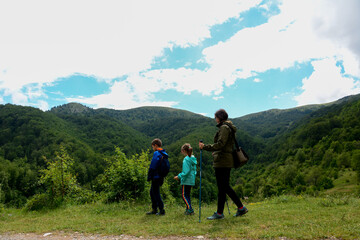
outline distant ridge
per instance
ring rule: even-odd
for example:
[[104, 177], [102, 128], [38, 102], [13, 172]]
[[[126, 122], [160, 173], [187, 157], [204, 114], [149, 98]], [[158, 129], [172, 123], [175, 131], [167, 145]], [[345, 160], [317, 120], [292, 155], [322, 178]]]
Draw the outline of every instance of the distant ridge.
[[85, 114], [94, 113], [94, 111], [93, 109], [83, 105], [79, 103], [71, 102], [73, 103], [70, 103], [58, 106], [51, 108], [50, 112], [52, 112], [58, 114]]

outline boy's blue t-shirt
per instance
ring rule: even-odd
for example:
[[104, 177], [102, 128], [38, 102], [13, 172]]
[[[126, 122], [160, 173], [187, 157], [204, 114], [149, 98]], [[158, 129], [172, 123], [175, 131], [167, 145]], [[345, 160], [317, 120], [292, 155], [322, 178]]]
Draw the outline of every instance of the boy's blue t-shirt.
[[160, 161], [163, 156], [164, 155], [168, 157], [168, 155], [165, 151], [165, 149], [160, 149], [162, 150], [155, 151], [153, 154], [153, 158], [152, 158], [148, 173], [148, 181], [155, 179], [159, 179], [160, 177], [158, 173], [158, 169], [159, 167]]

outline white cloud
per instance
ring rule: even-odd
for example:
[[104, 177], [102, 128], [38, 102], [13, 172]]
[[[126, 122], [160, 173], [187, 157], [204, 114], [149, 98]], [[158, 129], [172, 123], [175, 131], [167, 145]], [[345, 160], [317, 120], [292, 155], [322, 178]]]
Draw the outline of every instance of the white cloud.
[[[209, 63], [211, 67], [203, 71], [183, 68], [154, 70], [146, 71], [141, 74], [133, 74], [126, 80], [137, 96], [148, 96], [153, 93], [163, 90], [174, 89], [189, 95], [193, 91], [197, 91], [205, 95], [214, 95], [216, 99], [223, 90], [223, 86], [231, 86], [238, 78], [243, 79], [255, 76], [259, 73], [278, 68], [283, 69], [294, 66], [296, 62], [304, 62], [336, 56], [337, 60], [342, 60], [345, 72], [355, 76], [359, 76], [359, 62], [357, 56], [348, 48], [331, 39], [325, 37], [318, 33], [316, 23], [320, 19], [333, 26], [326, 17], [329, 6], [322, 1], [302, 0], [283, 1], [280, 7], [281, 13], [269, 19], [268, 23], [252, 28], [246, 28], [240, 31], [227, 41], [207, 48], [203, 50], [204, 57], [202, 61]], [[258, 77], [253, 82], [261, 82]], [[299, 103], [303, 101], [299, 96]]]
[[[78, 98], [68, 99], [102, 107], [125, 108], [143, 105], [157, 105], [174, 106], [176, 102], [163, 102], [154, 100], [154, 93], [164, 90], [173, 89], [186, 94], [197, 91], [205, 95], [215, 95], [216, 99], [222, 92], [224, 86], [232, 86], [237, 79], [243, 79], [255, 76], [270, 69], [283, 69], [291, 67], [296, 63], [335, 58], [343, 64], [345, 73], [360, 78], [360, 39], [359, 0], [338, 1], [334, 0], [284, 0], [280, 6], [280, 14], [271, 17], [267, 23], [255, 27], [242, 29], [228, 40], [204, 49], [202, 61], [209, 64], [209, 68], [203, 71], [184, 68], [152, 70], [150, 66], [155, 57], [162, 55], [165, 48], [194, 46], [211, 37], [210, 27], [223, 23], [244, 11], [260, 4], [260, 0], [232, 1], [193, 1], [189, 0], [177, 1], [158, 0], [154, 1], [102, 1], [86, 0], [72, 1], [68, 0], [56, 1], [37, 0], [31, 1], [0, 1], [0, 29], [2, 29], [0, 41], [0, 90], [4, 90], [14, 103], [26, 105], [40, 97], [46, 97], [40, 88], [61, 77], [65, 77], [77, 73], [88, 75], [107, 81], [121, 76], [128, 75], [126, 80], [113, 83], [110, 93], [88, 98]], [[334, 69], [333, 62], [323, 61], [329, 67]], [[262, 5], [263, 11], [268, 11], [270, 6]], [[317, 81], [315, 77], [309, 77], [308, 82]], [[303, 84], [304, 93], [310, 89]], [[30, 83], [34, 83], [36, 87], [27, 87]], [[299, 104], [304, 99], [299, 96]]]
[[321, 60], [312, 62], [314, 70], [310, 77], [302, 79], [303, 84], [302, 88], [303, 92], [298, 96], [295, 97], [295, 99], [298, 103], [298, 105], [314, 104], [325, 103], [333, 101], [345, 96], [360, 93], [360, 89], [359, 82], [356, 82], [353, 78], [349, 77], [345, 77], [341, 72], [341, 68], [338, 66], [336, 66], [336, 61], [332, 58], [329, 58]]
[[217, 101], [217, 100], [225, 98], [222, 96], [217, 96], [212, 98]]
[[140, 95], [138, 91], [134, 91], [133, 86], [127, 81], [121, 81], [113, 83], [115, 84], [110, 88], [110, 93], [106, 94], [99, 95], [89, 98], [80, 97], [78, 98], [67, 98], [67, 102], [76, 102], [93, 105], [96, 108], [100, 108], [107, 107], [105, 108], [124, 109], [133, 108], [143, 106], [163, 106], [172, 107], [177, 104], [177, 102], [165, 101], [156, 101], [151, 93], [142, 92]]
[[44, 111], [48, 110], [49, 108], [49, 106], [47, 102], [45, 101], [39, 100], [41, 101], [36, 102], [38, 103], [33, 104], [34, 106]]
[[304, 0], [298, 1], [293, 0], [291, 1], [284, 1], [280, 7], [281, 13], [269, 19], [268, 23], [252, 28], [246, 28], [240, 31], [227, 41], [208, 48], [203, 51], [206, 60], [213, 67], [234, 71], [241, 70], [245, 72], [264, 72], [270, 69], [274, 69], [278, 68], [283, 69], [291, 67], [297, 62], [304, 62], [337, 54], [338, 50], [332, 42], [326, 39], [320, 38], [316, 35], [312, 26], [312, 21], [314, 14], [317, 10], [316, 5], [311, 1]]
[[[333, 0], [284, 0], [280, 6], [281, 13], [270, 18], [267, 23], [251, 28], [246, 28], [240, 31], [227, 41], [208, 48], [203, 51], [205, 61], [210, 64], [211, 68], [222, 69], [223, 73], [227, 73], [240, 71], [254, 75], [273, 69], [283, 69], [291, 67], [296, 63], [300, 63], [329, 58], [335, 58], [343, 63], [345, 74], [360, 77], [360, 53], [359, 40], [360, 18], [357, 13], [360, 9], [360, 2], [355, 0], [341, 2]], [[333, 91], [329, 93], [324, 92], [321, 87], [317, 88], [303, 86], [305, 92], [297, 98], [299, 104], [318, 102], [322, 99], [333, 100], [334, 97], [354, 92], [350, 90], [352, 85], [340, 86], [340, 79], [349, 83], [353, 78], [348, 79], [337, 74], [336, 76], [341, 77], [338, 82], [332, 76]], [[320, 80], [316, 77], [312, 77], [307, 80], [309, 86], [316, 85]], [[334, 63], [330, 61], [322, 61], [323, 64], [328, 64], [328, 68], [334, 68]], [[345, 88], [335, 92], [336, 87]], [[319, 76], [319, 69], [315, 76]], [[328, 83], [324, 79], [323, 84]], [[338, 30], [342, 34], [337, 34]]]
[[[261, 1], [245, 0], [247, 1], [230, 0], [225, 2], [204, 0], [198, 1], [185, 0], [179, 1], [158, 0], [154, 1], [120, 1], [112, 0], [108, 1], [82, 0], [77, 1], [63, 0], [55, 1], [37, 0], [31, 1], [0, 1], [0, 27], [1, 31], [0, 46], [0, 89], [7, 89], [11, 92], [17, 92], [27, 84], [35, 83], [41, 86], [52, 82], [61, 77], [69, 76], [75, 73], [81, 73], [103, 79], [110, 79], [125, 75], [137, 73], [149, 69], [154, 57], [161, 55], [164, 48], [171, 48], [175, 45], [185, 47], [198, 44], [204, 39], [210, 37], [210, 27], [216, 24], [220, 24], [259, 3]], [[26, 104], [26, 98], [19, 99], [15, 96], [20, 101]]]
[[258, 83], [262, 82], [262, 80], [258, 78], [254, 78], [256, 79], [252, 80], [256, 83]]

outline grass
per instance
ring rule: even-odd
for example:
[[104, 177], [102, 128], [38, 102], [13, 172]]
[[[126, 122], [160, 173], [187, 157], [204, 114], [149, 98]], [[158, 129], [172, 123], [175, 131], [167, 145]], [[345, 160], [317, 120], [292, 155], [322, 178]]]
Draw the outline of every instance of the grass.
[[[336, 198], [332, 197], [318, 198], [286, 196], [282, 196], [255, 203], [247, 203], [246, 205], [249, 210], [248, 214], [242, 217], [235, 218], [229, 215], [225, 207], [225, 219], [214, 221], [209, 221], [205, 219], [216, 210], [216, 204], [202, 205], [202, 222], [199, 223], [198, 214], [191, 216], [184, 216], [184, 205], [176, 204], [166, 206], [166, 216], [146, 216], [145, 212], [151, 208], [149, 204], [123, 202], [116, 204], [105, 204], [99, 203], [76, 206], [65, 206], [56, 210], [39, 212], [26, 212], [16, 209], [3, 209], [0, 213], [0, 233], [40, 233], [60, 231], [110, 235], [118, 235], [122, 234], [147, 237], [166, 236], [204, 236], [212, 238], [218, 237], [223, 238], [242, 238], [251, 239], [284, 237], [294, 239], [319, 239], [335, 237], [345, 239], [353, 239], [360, 238], [360, 199], [353, 197], [342, 197]], [[234, 206], [229, 202], [232, 214], [235, 214]]]
[[339, 177], [332, 183], [334, 183], [334, 187], [325, 191], [325, 194], [337, 194], [342, 193], [346, 194], [356, 192], [359, 187], [357, 183], [357, 173], [354, 171], [344, 170], [346, 171], [340, 171], [339, 173]]

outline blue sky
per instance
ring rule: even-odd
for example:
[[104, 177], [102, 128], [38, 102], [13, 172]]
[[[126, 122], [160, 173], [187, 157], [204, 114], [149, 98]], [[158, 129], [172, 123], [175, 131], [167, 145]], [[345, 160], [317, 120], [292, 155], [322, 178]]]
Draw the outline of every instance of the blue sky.
[[78, 102], [94, 108], [126, 109], [143, 106], [163, 106], [184, 109], [211, 117], [218, 108], [226, 108], [231, 118], [274, 108], [284, 109], [303, 105], [330, 102], [348, 95], [360, 93], [360, 33], [353, 29], [360, 29], [360, 2], [356, 0], [341, 2], [333, 0], [284, 0], [172, 1], [105, 1], [55, 1], [35, 0], [30, 3], [26, 1], [19, 5], [10, 1], [1, 1], [0, 9], [0, 104], [9, 103], [40, 108], [45, 111], [53, 107], [71, 102]]

